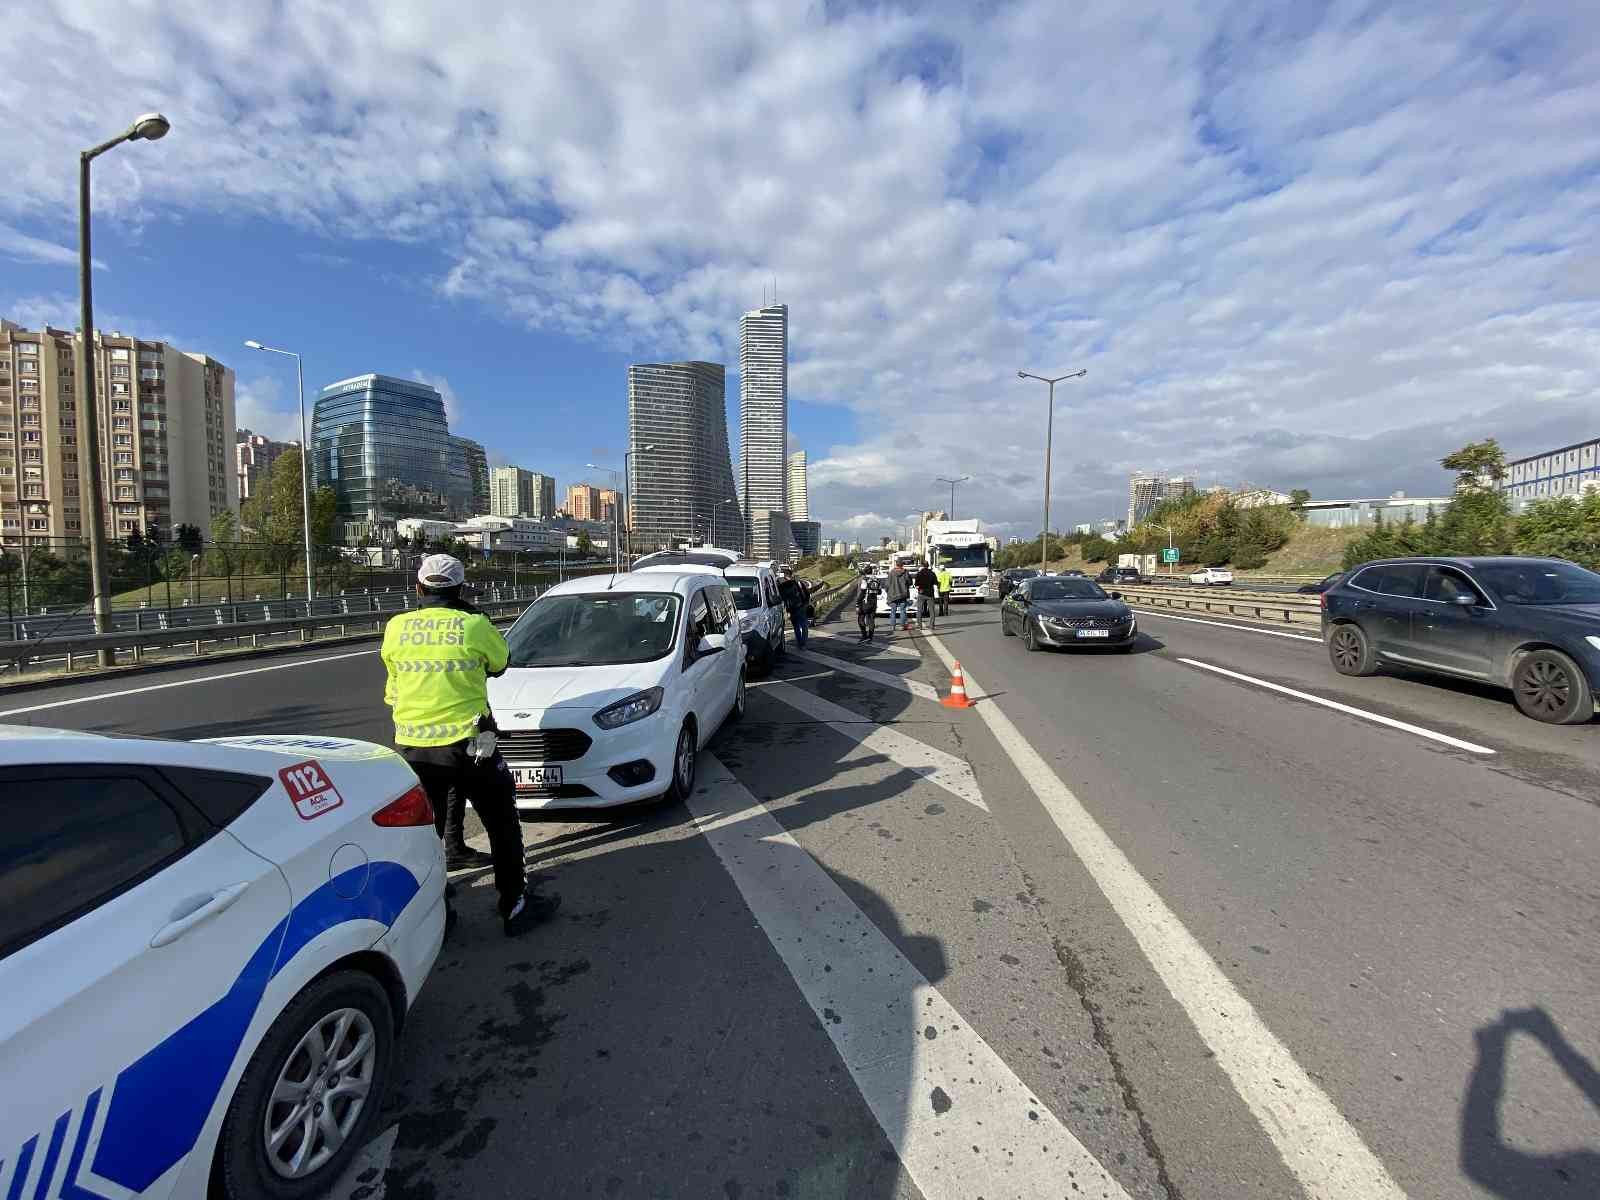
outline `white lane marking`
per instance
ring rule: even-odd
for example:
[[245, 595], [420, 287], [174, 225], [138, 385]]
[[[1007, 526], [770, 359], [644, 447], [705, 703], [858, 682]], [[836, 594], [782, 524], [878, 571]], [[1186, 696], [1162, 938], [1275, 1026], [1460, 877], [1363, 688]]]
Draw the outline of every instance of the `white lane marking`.
[[870, 682], [908, 692], [923, 699], [938, 702], [939, 696], [935, 688], [922, 682], [905, 678], [885, 671], [863, 666], [838, 658], [813, 651], [791, 651], [806, 660], [858, 677]]
[[[398, 1125], [393, 1125], [360, 1149], [351, 1160], [346, 1169], [327, 1193], [327, 1200], [350, 1200], [359, 1193], [361, 1200], [383, 1200], [386, 1192], [386, 1175], [398, 1133]], [[376, 1175], [367, 1175], [374, 1170]]]
[[1225, 622], [1176, 615], [1166, 612], [1131, 605], [1137, 613], [1168, 619], [1243, 631], [1288, 639], [1322, 643], [1322, 638], [1318, 637]]
[[[978, 706], [982, 717], [1188, 1017], [1311, 1200], [1404, 1200], [1404, 1193], [1323, 1090], [1307, 1074], [1210, 956], [996, 703]], [[948, 666], [955, 659], [935, 637], [929, 641]]]
[[378, 648], [370, 649], [212, 675], [103, 693], [0, 711], [0, 718], [146, 693], [156, 691], [242, 677], [267, 672], [289, 669], [379, 653]]
[[932, 747], [788, 683], [769, 681], [765, 684], [767, 694], [829, 726], [836, 731], [917, 774], [962, 800], [984, 811], [989, 811], [972, 768], [966, 761]]
[[855, 1084], [925, 1200], [970, 1200], [974, 1196], [1027, 1200], [1061, 1193], [1069, 1171], [1083, 1194], [1127, 1200], [1127, 1193], [969, 1024], [766, 809], [714, 756], [702, 755], [700, 785], [687, 801], [698, 827], [731, 876], [749, 908], [835, 1046]]
[[1459, 739], [1402, 721], [1321, 697], [1193, 659], [1180, 657], [1177, 661], [1214, 673], [1328, 708], [1364, 720], [1387, 726], [1447, 745], [1481, 755], [1493, 755], [1497, 753], [1494, 749]]

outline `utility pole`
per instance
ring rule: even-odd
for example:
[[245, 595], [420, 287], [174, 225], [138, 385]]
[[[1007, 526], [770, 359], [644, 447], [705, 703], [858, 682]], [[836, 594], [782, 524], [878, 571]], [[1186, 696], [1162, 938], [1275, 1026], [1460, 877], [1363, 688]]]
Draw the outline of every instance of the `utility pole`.
[[1053, 429], [1053, 394], [1055, 384], [1064, 380], [1086, 376], [1087, 369], [1053, 378], [1045, 377], [1019, 370], [1018, 378], [1029, 378], [1047, 383], [1049, 391], [1047, 405], [1047, 435], [1044, 480], [1044, 523], [1041, 535], [1041, 572], [1045, 571], [1048, 560], [1048, 548]]

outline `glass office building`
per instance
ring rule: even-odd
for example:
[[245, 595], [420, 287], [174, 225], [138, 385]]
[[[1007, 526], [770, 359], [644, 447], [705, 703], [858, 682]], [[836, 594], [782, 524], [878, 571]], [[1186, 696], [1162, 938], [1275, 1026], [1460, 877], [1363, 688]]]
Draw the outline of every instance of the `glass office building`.
[[323, 388], [315, 403], [311, 428], [313, 486], [330, 486], [337, 496], [337, 517], [340, 522], [389, 522], [404, 517], [452, 519], [460, 515], [466, 476], [463, 448], [451, 443], [441, 394], [428, 385], [371, 373], [343, 380]]

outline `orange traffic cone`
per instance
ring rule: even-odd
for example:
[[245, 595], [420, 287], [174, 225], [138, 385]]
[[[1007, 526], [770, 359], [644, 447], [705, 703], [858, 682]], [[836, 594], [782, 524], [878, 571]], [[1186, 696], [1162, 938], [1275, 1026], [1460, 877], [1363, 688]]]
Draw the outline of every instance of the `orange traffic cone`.
[[941, 701], [942, 706], [954, 708], [969, 708], [974, 706], [972, 701], [967, 697], [963, 674], [958, 661], [953, 666], [953, 673], [950, 694]]

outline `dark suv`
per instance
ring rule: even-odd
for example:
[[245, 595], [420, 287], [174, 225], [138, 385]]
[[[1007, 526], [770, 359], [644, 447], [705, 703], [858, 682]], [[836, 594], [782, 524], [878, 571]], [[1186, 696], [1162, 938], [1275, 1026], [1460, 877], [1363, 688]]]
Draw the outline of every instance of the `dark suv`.
[[1511, 689], [1517, 707], [1528, 716], [1548, 723], [1580, 723], [1593, 717], [1595, 688], [1600, 685], [1600, 575], [1562, 559], [1503, 557], [1378, 560], [1355, 569], [1322, 594], [1322, 631], [1334, 668], [1345, 675], [1370, 675], [1386, 663], [1480, 680]]

